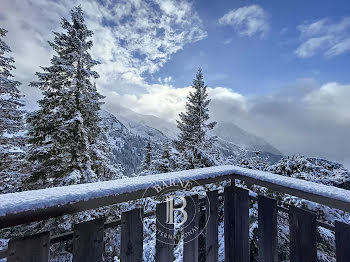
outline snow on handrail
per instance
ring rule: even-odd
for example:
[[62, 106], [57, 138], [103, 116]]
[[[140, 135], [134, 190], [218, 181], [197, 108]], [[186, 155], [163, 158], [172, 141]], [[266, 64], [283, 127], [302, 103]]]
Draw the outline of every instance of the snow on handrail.
[[[137, 194], [133, 197], [129, 196], [136, 192], [141, 192], [157, 184], [167, 183], [170, 178], [177, 180], [188, 181], [202, 181], [201, 185], [213, 181], [220, 181], [235, 178], [240, 179], [278, 191], [296, 196], [350, 212], [350, 191], [294, 178], [287, 177], [266, 172], [253, 170], [230, 165], [220, 166], [166, 173], [137, 177], [126, 178], [109, 181], [75, 185], [5, 194], [0, 195], [0, 228], [20, 223], [26, 223], [43, 219], [76, 212], [106, 205], [130, 200], [139, 198], [143, 195]], [[92, 206], [88, 204], [94, 202]], [[20, 218], [24, 218], [23, 222]], [[109, 199], [109, 202], [104, 200]]]

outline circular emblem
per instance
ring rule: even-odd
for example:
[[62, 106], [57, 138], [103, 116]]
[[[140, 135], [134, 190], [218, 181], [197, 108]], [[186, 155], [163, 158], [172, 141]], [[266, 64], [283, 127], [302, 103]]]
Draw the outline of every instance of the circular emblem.
[[[142, 195], [145, 202], [146, 197], [151, 195], [157, 204], [156, 209], [156, 241], [166, 244], [174, 245], [181, 240], [185, 243], [192, 241], [201, 235], [204, 230], [205, 230], [209, 217], [206, 216], [206, 221], [200, 229], [199, 220], [201, 212], [205, 212], [204, 210], [200, 210], [200, 201], [198, 195], [191, 191], [192, 187], [200, 186], [196, 181], [190, 180], [183, 181], [178, 178], [171, 178], [167, 181], [160, 183], [154, 184], [146, 189]], [[205, 205], [207, 209], [210, 209], [210, 203], [208, 197], [205, 195]], [[140, 215], [143, 221], [143, 211]]]

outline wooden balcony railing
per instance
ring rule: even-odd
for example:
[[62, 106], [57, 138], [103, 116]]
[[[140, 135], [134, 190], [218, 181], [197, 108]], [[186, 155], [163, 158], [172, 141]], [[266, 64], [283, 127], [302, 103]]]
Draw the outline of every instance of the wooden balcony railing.
[[[197, 181], [194, 183], [187, 183], [189, 187], [225, 181], [230, 181], [221, 195], [216, 190], [206, 192], [206, 198], [201, 199], [196, 196], [186, 196], [187, 203], [185, 210], [191, 219], [186, 222], [185, 226], [201, 227], [200, 222], [201, 212], [204, 212], [205, 222], [205, 241], [202, 247], [198, 237], [183, 243], [183, 261], [194, 262], [199, 261], [200, 253], [204, 250], [205, 261], [211, 262], [218, 261], [218, 230], [219, 216], [218, 199], [223, 196], [224, 204], [224, 229], [225, 261], [246, 262], [250, 261], [249, 235], [249, 200], [258, 201], [258, 236], [259, 240], [258, 261], [273, 262], [278, 261], [277, 212], [281, 211], [289, 214], [290, 262], [310, 262], [317, 261], [317, 227], [324, 227], [335, 232], [336, 244], [336, 262], [350, 262], [350, 226], [337, 221], [334, 226], [319, 221], [313, 212], [292, 206], [288, 209], [278, 206], [276, 200], [260, 195], [251, 197], [248, 190], [235, 185], [235, 179], [265, 187], [271, 190], [295, 196], [350, 213], [350, 191], [306, 181], [233, 166], [220, 166], [186, 171], [129, 178], [111, 181], [86, 184], [0, 195], [0, 229], [48, 219], [115, 204], [158, 195], [157, 187], [169, 183], [169, 179], [185, 182]], [[7, 261], [49, 261], [50, 245], [71, 239], [73, 244], [72, 252], [74, 261], [103, 261], [104, 244], [103, 233], [105, 229], [120, 226], [121, 237], [120, 258], [122, 262], [141, 262], [143, 251], [143, 223], [140, 214], [144, 217], [157, 216], [157, 228], [166, 223], [167, 203], [159, 203], [154, 211], [143, 213], [142, 207], [121, 213], [121, 218], [107, 223], [101, 218], [74, 225], [73, 231], [53, 236], [47, 232], [10, 239], [7, 249], [0, 251], [0, 258], [7, 258]], [[173, 261], [173, 246], [157, 238], [156, 245], [156, 262]], [[167, 231], [168, 238], [174, 234], [174, 228], [169, 227]], [[203, 204], [207, 207], [203, 210], [198, 207]], [[173, 185], [170, 187], [179, 188]]]

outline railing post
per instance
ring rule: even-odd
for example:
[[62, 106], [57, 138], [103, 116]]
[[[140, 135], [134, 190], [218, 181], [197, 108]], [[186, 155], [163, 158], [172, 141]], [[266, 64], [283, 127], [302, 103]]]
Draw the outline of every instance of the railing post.
[[218, 191], [210, 191], [212, 192], [207, 192], [206, 213], [206, 261], [209, 262], [217, 262], [218, 260]]
[[27, 261], [44, 262], [48, 262], [49, 260], [50, 235], [50, 232], [41, 233], [20, 238], [16, 239], [10, 239], [8, 246], [8, 254], [7, 261], [10, 262]]
[[235, 198], [234, 193], [235, 188], [234, 184], [232, 185], [224, 188], [224, 240], [225, 246], [224, 244], [225, 254], [225, 261], [234, 261], [234, 250], [235, 252], [234, 246], [235, 224], [235, 218], [234, 213], [235, 215], [234, 202]]
[[143, 256], [143, 219], [142, 221], [143, 213], [143, 209], [139, 208], [136, 208], [130, 211], [122, 213], [121, 218], [121, 245], [120, 249], [121, 257], [121, 262], [142, 262]]
[[199, 221], [198, 198], [197, 194], [192, 196], [185, 197], [187, 203], [185, 209], [187, 215], [187, 219], [184, 224], [183, 253], [183, 262], [198, 262], [199, 256], [198, 239], [199, 233]]
[[104, 244], [103, 240], [104, 220], [103, 218], [100, 218], [74, 225], [73, 244], [73, 262], [83, 262], [90, 261], [103, 262], [103, 254]]
[[339, 262], [349, 262], [350, 260], [350, 249], [349, 245], [350, 241], [350, 226], [344, 223], [337, 221], [335, 223], [335, 228], [336, 248], [336, 261]]
[[249, 191], [242, 188], [236, 187], [235, 194], [235, 261], [244, 262], [250, 262], [250, 258], [249, 235]]
[[316, 262], [317, 260], [316, 233], [316, 228], [317, 230], [316, 221], [316, 214], [302, 209], [291, 206], [289, 209], [290, 241], [290, 262]]
[[[173, 249], [174, 251], [174, 224], [167, 224], [166, 218], [167, 214], [167, 203], [165, 202], [157, 205], [156, 210], [156, 262], [169, 262], [174, 260]], [[168, 201], [173, 201], [172, 199]], [[173, 213], [169, 215], [174, 215]]]
[[269, 198], [264, 196], [258, 195], [258, 227], [259, 245], [258, 258], [259, 262], [278, 262], [278, 252], [277, 223], [277, 204], [275, 199]]
[[248, 190], [231, 185], [231, 186], [225, 188], [224, 195], [224, 228], [225, 250], [225, 261], [250, 262], [249, 234], [249, 195]]
[[200, 201], [199, 204], [198, 208], [199, 212], [199, 231], [200, 233], [198, 237], [199, 253], [199, 262], [206, 262], [206, 232], [205, 228], [206, 224], [206, 202], [208, 201]]

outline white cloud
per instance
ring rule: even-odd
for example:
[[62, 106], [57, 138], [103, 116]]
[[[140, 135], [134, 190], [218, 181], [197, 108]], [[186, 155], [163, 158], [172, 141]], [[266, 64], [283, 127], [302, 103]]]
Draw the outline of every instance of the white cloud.
[[336, 123], [339, 125], [348, 125], [350, 122], [350, 105], [349, 101], [350, 95], [350, 85], [344, 85], [336, 82], [333, 82], [322, 85], [319, 89], [315, 89], [304, 97], [303, 100], [306, 106], [312, 113], [316, 117], [324, 119], [331, 119], [331, 121]]
[[246, 6], [230, 11], [223, 16], [219, 20], [219, 24], [224, 25], [229, 25], [233, 27], [237, 33], [241, 36], [246, 36], [250, 37], [254, 35], [259, 35], [263, 38], [269, 30], [268, 16], [264, 9], [257, 5], [249, 5], [251, 6]]
[[[185, 105], [189, 92], [193, 91], [191, 86], [181, 88], [177, 88], [165, 83], [160, 84], [147, 85], [147, 92], [142, 94], [132, 94], [134, 95], [127, 94], [121, 95], [113, 91], [106, 92], [107, 97], [108, 109], [116, 113], [118, 109], [118, 105], [113, 106], [112, 101], [118, 101], [120, 105], [139, 113], [153, 115], [164, 119], [173, 122], [178, 118], [179, 113], [185, 110]], [[234, 102], [238, 104], [243, 108], [245, 108], [246, 98], [240, 94], [235, 92], [230, 89], [223, 87], [208, 87], [208, 94], [213, 101]]]
[[60, 17], [69, 17], [71, 7], [81, 4], [86, 17], [86, 21], [90, 29], [94, 31], [93, 41], [94, 45], [91, 51], [92, 57], [102, 63], [94, 68], [102, 76], [97, 81], [99, 90], [113, 90], [123, 94], [144, 92], [147, 85], [143, 77], [145, 73], [154, 73], [168, 61], [173, 54], [183, 49], [185, 45], [204, 39], [208, 35], [203, 28], [201, 20], [191, 4], [185, 0], [162, 1], [158, 0], [148, 1], [136, 0], [106, 1], [82, 0], [64, 0], [60, 1], [48, 0], [35, 0], [21, 1], [1, 0], [0, 19], [1, 25], [9, 31], [7, 41], [12, 48], [17, 68], [15, 73], [18, 79], [23, 82], [22, 90], [30, 97], [33, 90], [26, 86], [31, 81], [36, 79], [34, 73], [40, 70], [39, 66], [44, 66], [48, 65], [53, 53], [46, 40], [52, 40], [54, 36], [52, 31], [60, 31]]
[[349, 51], [350, 49], [350, 35], [349, 37], [344, 39], [341, 41], [337, 43], [336, 43], [326, 51], [325, 55], [329, 57], [336, 56]]
[[[179, 112], [183, 111], [187, 95], [191, 89], [191, 87], [177, 88], [167, 84], [154, 84], [152, 85], [148, 85], [145, 93], [139, 94], [120, 94], [114, 91], [106, 91], [106, 102], [108, 110], [117, 113], [119, 109], [119, 105], [132, 110], [139, 113], [144, 114], [153, 115], [164, 119], [168, 121], [174, 121], [178, 116]], [[114, 105], [113, 101], [118, 101], [118, 104]]]
[[306, 81], [299, 82], [289, 88], [289, 93], [284, 93], [276, 95], [253, 97], [242, 96], [244, 98], [239, 100], [233, 99], [212, 99], [211, 109], [211, 113], [214, 118], [225, 121], [232, 121], [241, 127], [264, 138], [286, 154], [301, 154], [309, 156], [315, 156], [346, 163], [350, 163], [350, 141], [349, 137], [350, 127], [350, 106], [349, 102], [350, 96], [350, 84], [341, 84], [336, 82], [319, 85], [314, 82]]
[[301, 44], [295, 52], [299, 57], [303, 57], [304, 58], [314, 56], [315, 54], [328, 46], [332, 40], [333, 39], [329, 36], [323, 36], [319, 37], [314, 37], [307, 40]]
[[210, 97], [210, 99], [223, 100], [228, 100], [232, 101], [241, 102], [242, 104], [245, 103], [245, 99], [243, 95], [239, 94], [228, 88], [222, 87], [209, 88], [211, 87], [208, 88], [208, 93]]
[[313, 22], [306, 22], [303, 24], [298, 26], [297, 28], [300, 33], [300, 38], [301, 42], [299, 46], [295, 51], [296, 55], [302, 58], [312, 57], [313, 56], [320, 53], [327, 57], [331, 57], [339, 55], [350, 51], [350, 17], [346, 17], [337, 22], [331, 21], [330, 19], [326, 18]]

